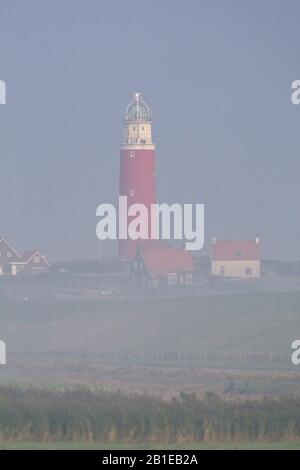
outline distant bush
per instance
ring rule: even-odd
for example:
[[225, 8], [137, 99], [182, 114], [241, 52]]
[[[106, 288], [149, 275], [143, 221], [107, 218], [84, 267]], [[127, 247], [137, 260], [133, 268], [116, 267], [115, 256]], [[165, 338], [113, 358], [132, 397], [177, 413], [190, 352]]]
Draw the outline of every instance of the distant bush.
[[97, 392], [82, 388], [60, 391], [41, 389], [24, 389], [10, 386], [0, 388], [0, 438], [2, 442], [9, 440], [44, 441], [79, 441], [100, 442], [149, 443], [217, 441], [250, 440], [264, 440], [275, 441], [300, 439], [300, 398], [289, 397], [277, 399], [264, 399], [259, 401], [227, 402], [212, 394], [207, 394], [204, 398], [200, 399], [192, 395], [183, 395], [168, 402], [155, 398], [144, 396], [127, 396], [117, 393]]

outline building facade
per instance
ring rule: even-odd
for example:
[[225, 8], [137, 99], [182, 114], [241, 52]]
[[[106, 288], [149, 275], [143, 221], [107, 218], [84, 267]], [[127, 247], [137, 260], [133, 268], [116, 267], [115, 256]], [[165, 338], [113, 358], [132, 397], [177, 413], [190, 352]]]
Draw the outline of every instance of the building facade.
[[181, 287], [193, 285], [194, 280], [193, 276], [194, 272], [194, 267], [192, 257], [181, 247], [175, 247], [164, 244], [160, 242], [153, 242], [139, 246], [135, 258], [128, 265], [129, 271], [133, 279], [136, 286], [151, 287], [168, 287], [166, 286]]
[[215, 238], [212, 239], [212, 251], [211, 272], [212, 276], [219, 276], [229, 278], [248, 279], [260, 277], [260, 240], [258, 237], [254, 240], [218, 240]]
[[17, 275], [21, 268], [20, 264], [21, 262], [21, 257], [17, 251], [13, 248], [11, 246], [6, 240], [0, 238], [0, 275], [10, 274], [11, 275]]
[[26, 252], [21, 256], [7, 241], [2, 238], [0, 241], [0, 275], [10, 275], [15, 276], [22, 272], [32, 274], [42, 272], [48, 270], [50, 266], [45, 256], [41, 255], [38, 251], [30, 251]]

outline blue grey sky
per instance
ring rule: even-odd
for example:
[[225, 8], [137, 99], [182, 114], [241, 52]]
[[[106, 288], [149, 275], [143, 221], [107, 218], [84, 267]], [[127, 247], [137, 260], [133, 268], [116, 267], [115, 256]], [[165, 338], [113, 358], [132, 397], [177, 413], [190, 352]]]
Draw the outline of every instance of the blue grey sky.
[[7, 238], [19, 251], [38, 248], [52, 260], [96, 257], [97, 251], [95, 210], [100, 202], [116, 202], [118, 189], [119, 149], [123, 113], [133, 91], [141, 91], [153, 112], [154, 137], [157, 147], [157, 176], [159, 201], [164, 202], [203, 202], [206, 207], [206, 251], [212, 234], [222, 238], [252, 238], [259, 234], [262, 239], [262, 253], [265, 258], [300, 259], [299, 185], [300, 107], [291, 104], [291, 82], [300, 78], [300, 1], [256, 0], [184, 0], [0, 0], [0, 78], [7, 83], [7, 106], [0, 106], [0, 152], [1, 157], [0, 212], [0, 236]]

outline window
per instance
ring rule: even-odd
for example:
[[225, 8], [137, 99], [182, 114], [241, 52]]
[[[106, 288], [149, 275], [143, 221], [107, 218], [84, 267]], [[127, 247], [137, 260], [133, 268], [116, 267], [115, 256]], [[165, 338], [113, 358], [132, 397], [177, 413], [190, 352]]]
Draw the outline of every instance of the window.
[[133, 158], [135, 157], [135, 152], [134, 151], [130, 151], [130, 157]]
[[240, 258], [241, 258], [242, 254], [241, 250], [237, 250], [236, 252], [236, 256]]
[[131, 189], [129, 195], [130, 193], [131, 198], [132, 197], [135, 195], [135, 191], [132, 189]]
[[246, 267], [245, 270], [245, 275], [247, 276], [251, 276], [252, 274], [252, 269], [248, 267]]
[[188, 273], [186, 276], [186, 284], [192, 284], [193, 278], [193, 277], [191, 273]]
[[175, 274], [171, 273], [173, 274], [168, 274], [168, 284], [171, 285], [176, 285], [177, 281], [177, 275], [174, 273]]
[[220, 269], [220, 275], [225, 275], [226, 273], [225, 266], [221, 266]]
[[10, 258], [11, 258], [12, 254], [10, 251], [7, 253], [7, 257]]
[[34, 258], [34, 262], [35, 264], [39, 264], [40, 262], [40, 256], [38, 255], [37, 254]]
[[141, 144], [146, 144], [146, 140], [145, 139], [141, 139]]

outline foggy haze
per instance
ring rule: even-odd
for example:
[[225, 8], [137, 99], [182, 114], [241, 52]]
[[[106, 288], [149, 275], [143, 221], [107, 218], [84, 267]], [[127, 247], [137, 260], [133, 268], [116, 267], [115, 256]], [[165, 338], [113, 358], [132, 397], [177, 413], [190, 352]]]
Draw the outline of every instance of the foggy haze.
[[[263, 2], [215, 1], [126, 1], [29, 1], [0, 0], [0, 78], [7, 84], [7, 104], [0, 107], [1, 145], [1, 236], [21, 251], [30, 248], [41, 250], [50, 260], [95, 258], [97, 254], [95, 207], [102, 202], [115, 203], [118, 195], [119, 157], [123, 115], [133, 91], [142, 92], [153, 113], [153, 129], [157, 152], [157, 189], [160, 202], [205, 203], [206, 240], [203, 254], [208, 253], [211, 235], [221, 238], [261, 238], [263, 258], [300, 259], [299, 188], [299, 136], [300, 108], [291, 103], [291, 82], [300, 78], [298, 55], [300, 41], [299, 18], [300, 2], [267, 1]], [[115, 254], [116, 244], [108, 243], [103, 250], [104, 255]]]

